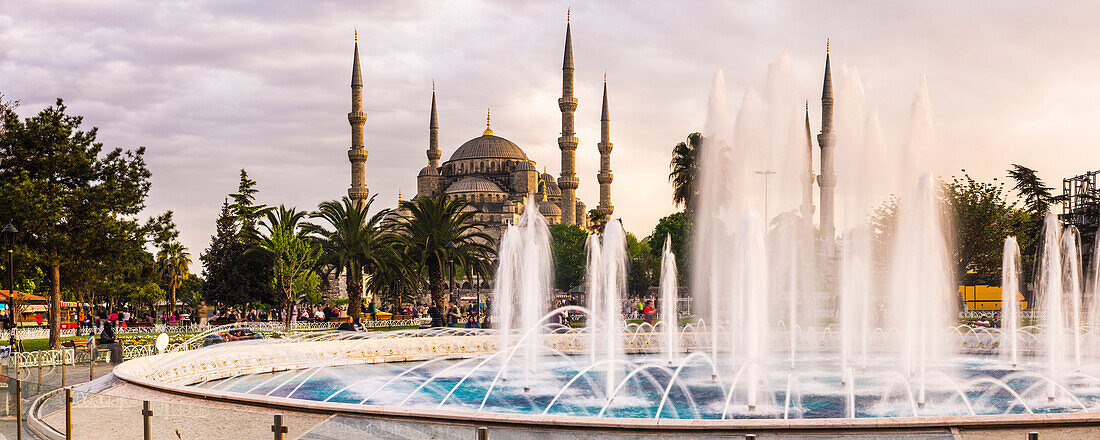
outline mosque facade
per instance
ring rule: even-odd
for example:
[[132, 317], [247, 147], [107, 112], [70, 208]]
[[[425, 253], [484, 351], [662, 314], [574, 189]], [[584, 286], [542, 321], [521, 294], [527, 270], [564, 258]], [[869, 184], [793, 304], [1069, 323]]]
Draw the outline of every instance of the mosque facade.
[[[458, 146], [444, 162], [440, 162], [443, 156], [439, 143], [439, 126], [434, 85], [432, 96], [426, 166], [418, 171], [416, 197], [436, 197], [442, 194], [466, 200], [477, 213], [474, 218], [490, 226], [486, 232], [498, 240], [506, 227], [517, 221], [532, 194], [537, 207], [549, 224], [567, 224], [588, 228], [590, 224], [587, 205], [575, 196], [581, 180], [575, 174], [576, 152], [580, 144], [574, 130], [574, 119], [578, 101], [574, 94], [574, 70], [570, 25], [567, 20], [563, 66], [562, 96], [557, 100], [562, 119], [561, 134], [557, 141], [561, 154], [560, 175], [556, 178], [544, 170], [540, 174], [536, 162], [530, 159], [520, 146], [493, 132], [489, 113], [482, 134]], [[347, 115], [352, 131], [351, 147], [348, 152], [352, 175], [348, 196], [354, 200], [365, 200], [369, 194], [365, 184], [365, 163], [367, 152], [363, 145], [363, 128], [366, 118], [362, 103], [362, 79], [356, 41], [352, 78], [352, 111]], [[611, 200], [611, 161], [610, 120], [605, 76], [601, 120], [601, 140], [591, 148], [581, 150], [599, 154], [600, 170], [596, 177], [600, 190], [600, 200], [596, 209], [608, 216], [615, 210]]]

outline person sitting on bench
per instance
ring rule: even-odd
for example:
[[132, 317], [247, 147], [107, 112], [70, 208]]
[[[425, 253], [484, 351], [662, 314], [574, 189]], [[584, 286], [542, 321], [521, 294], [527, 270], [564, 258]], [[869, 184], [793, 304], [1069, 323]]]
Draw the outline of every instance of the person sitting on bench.
[[113, 321], [108, 321], [104, 323], [104, 327], [99, 339], [96, 344], [98, 348], [110, 350], [110, 362], [113, 364], [117, 364], [122, 362], [123, 354], [123, 346], [117, 341], [117, 337], [115, 333]]

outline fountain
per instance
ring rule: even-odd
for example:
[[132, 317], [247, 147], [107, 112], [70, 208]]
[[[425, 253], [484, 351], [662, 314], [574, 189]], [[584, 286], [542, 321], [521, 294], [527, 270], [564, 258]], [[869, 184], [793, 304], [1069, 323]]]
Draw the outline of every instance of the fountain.
[[[430, 329], [360, 334], [340, 332], [224, 344], [133, 360], [115, 370], [123, 380], [180, 393], [293, 406], [308, 400], [313, 409], [403, 417], [426, 417], [463, 423], [552, 424], [579, 429], [636, 427], [653, 430], [732, 429], [750, 424], [778, 429], [836, 426], [874, 428], [897, 423], [917, 427], [957, 415], [959, 423], [1027, 422], [1039, 411], [1049, 420], [1080, 421], [1071, 413], [1092, 411], [1100, 400], [1100, 258], [1083, 267], [1078, 231], [1061, 227], [1055, 214], [1046, 216], [1035, 280], [1021, 278], [1020, 248], [1013, 236], [1004, 241], [1001, 329], [961, 324], [947, 228], [939, 196], [935, 135], [927, 86], [922, 79], [912, 106], [909, 132], [895, 147], [883, 140], [876, 112], [863, 110], [863, 89], [855, 69], [837, 68], [837, 98], [852, 105], [838, 107], [836, 144], [839, 169], [837, 237], [815, 235], [812, 200], [804, 200], [798, 188], [815, 179], [806, 160], [810, 129], [795, 98], [791, 62], [782, 56], [768, 68], [763, 94], [747, 89], [736, 113], [730, 111], [721, 70], [715, 74], [699, 155], [692, 249], [688, 291], [695, 316], [681, 325], [676, 261], [669, 238], [664, 243], [659, 285], [660, 323], [623, 321], [622, 308], [627, 295], [627, 235], [617, 218], [586, 240], [585, 304], [549, 310], [553, 272], [549, 229], [533, 198], [501, 239], [494, 292], [494, 329]], [[889, 194], [902, 194], [877, 221], [867, 219]], [[557, 320], [564, 313], [585, 315], [584, 326], [571, 327]], [[1039, 298], [1022, 309], [1018, 296], [1035, 285]]]

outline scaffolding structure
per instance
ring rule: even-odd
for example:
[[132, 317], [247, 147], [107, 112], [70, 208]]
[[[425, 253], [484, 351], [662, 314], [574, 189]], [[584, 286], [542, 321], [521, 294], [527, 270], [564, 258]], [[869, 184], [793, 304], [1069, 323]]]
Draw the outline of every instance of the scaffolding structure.
[[1065, 226], [1075, 226], [1082, 233], [1094, 233], [1100, 223], [1100, 186], [1098, 186], [1098, 178], [1100, 178], [1100, 171], [1091, 171], [1084, 174], [1069, 178], [1063, 179], [1063, 211], [1060, 219]]

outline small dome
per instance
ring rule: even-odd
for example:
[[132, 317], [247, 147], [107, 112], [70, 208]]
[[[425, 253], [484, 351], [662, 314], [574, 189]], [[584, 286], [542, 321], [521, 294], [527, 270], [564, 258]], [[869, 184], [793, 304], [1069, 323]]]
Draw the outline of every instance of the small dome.
[[499, 186], [493, 182], [483, 178], [477, 177], [465, 177], [449, 186], [444, 192], [450, 194], [456, 193], [479, 192], [488, 192], [501, 193], [503, 192]]
[[546, 194], [549, 196], [561, 196], [561, 191], [556, 182], [554, 178], [549, 173], [544, 173], [541, 177], [542, 183], [546, 190]]
[[439, 176], [441, 175], [438, 169], [433, 167], [423, 167], [417, 176]]
[[561, 216], [562, 212], [560, 208], [555, 203], [547, 201], [539, 202], [539, 211], [542, 215], [546, 217], [551, 216]]
[[464, 159], [492, 158], [493, 159], [515, 159], [527, 161], [528, 157], [516, 144], [504, 138], [489, 134], [487, 134], [468, 141], [459, 147], [452, 155], [449, 160], [452, 161]]
[[535, 165], [531, 162], [527, 161], [521, 161], [516, 164], [514, 171], [536, 171]]

